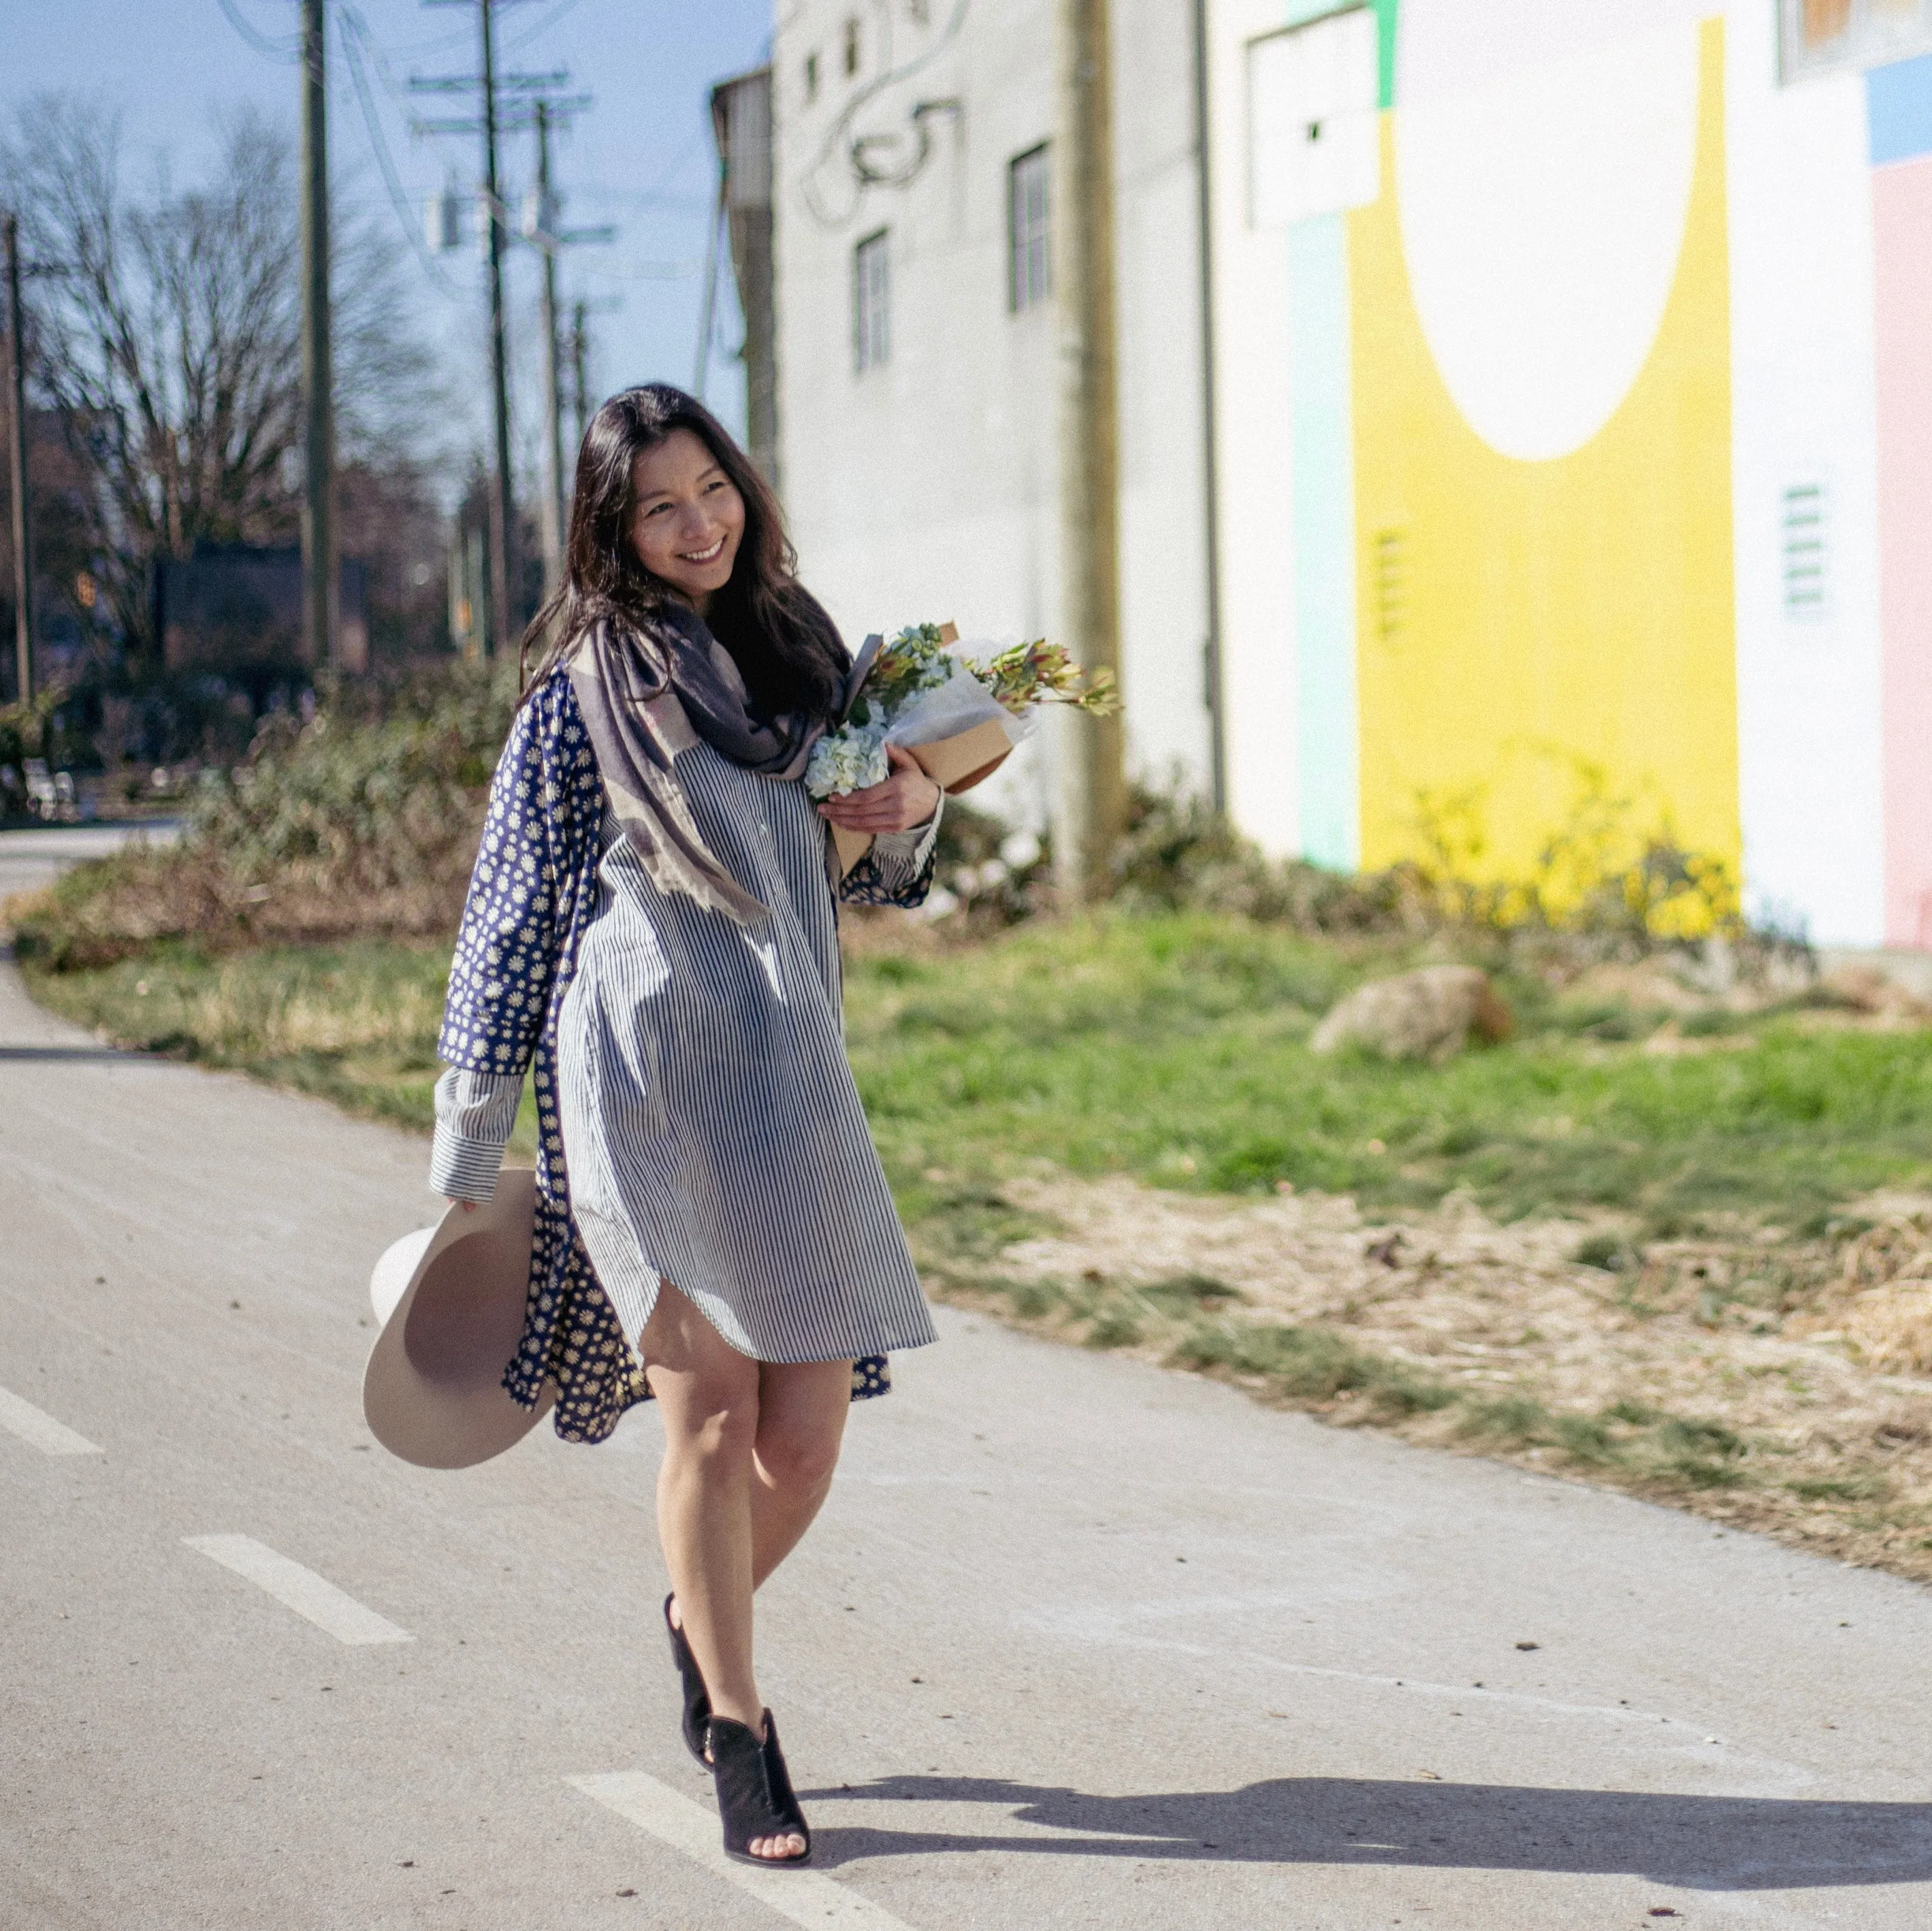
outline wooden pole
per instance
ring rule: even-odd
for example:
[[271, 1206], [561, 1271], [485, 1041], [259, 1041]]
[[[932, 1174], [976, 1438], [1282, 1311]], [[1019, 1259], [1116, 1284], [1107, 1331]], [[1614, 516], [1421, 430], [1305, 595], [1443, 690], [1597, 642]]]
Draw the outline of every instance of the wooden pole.
[[576, 444], [580, 451], [590, 420], [587, 376], [587, 353], [586, 304], [579, 300], [573, 306], [571, 349], [573, 377], [573, 409]]
[[508, 394], [502, 262], [505, 235], [500, 189], [492, 0], [478, 0], [482, 40], [483, 119], [488, 241], [488, 277], [496, 473], [490, 503], [490, 643], [494, 652], [507, 655], [512, 642], [512, 555], [515, 532]]
[[1221, 611], [1216, 331], [1212, 221], [1209, 0], [1193, 0], [1195, 108], [1198, 150], [1198, 205], [1203, 426], [1204, 578], [1206, 616], [1204, 671], [1204, 694], [1209, 720], [1210, 794], [1215, 814], [1225, 817], [1228, 806]]
[[542, 526], [545, 598], [556, 593], [562, 577], [564, 532], [563, 477], [556, 286], [556, 263], [551, 193], [549, 103], [539, 97], [533, 105], [538, 142], [539, 224], [543, 244], [542, 318], [545, 412], [545, 494]]
[[[1058, 0], [1059, 136], [1057, 142], [1054, 284], [1057, 313], [1063, 640], [1083, 666], [1120, 675], [1118, 532], [1118, 458], [1109, 31], [1107, 0]], [[1111, 853], [1125, 828], [1127, 803], [1120, 716], [1100, 718], [1070, 711], [1062, 713], [1061, 766], [1054, 826], [1056, 866], [1062, 891], [1070, 901], [1090, 898], [1104, 892]]]
[[34, 695], [33, 657], [33, 581], [25, 382], [26, 355], [17, 218], [10, 211], [4, 222], [9, 310], [9, 399], [10, 408], [10, 459], [16, 614], [15, 637], [18, 701], [26, 705]]
[[304, 484], [302, 520], [304, 635], [308, 661], [316, 667], [335, 664], [339, 658], [339, 574], [336, 556], [328, 184], [326, 141], [325, 0], [302, 0], [303, 112], [301, 244], [303, 295], [302, 371], [304, 411]]

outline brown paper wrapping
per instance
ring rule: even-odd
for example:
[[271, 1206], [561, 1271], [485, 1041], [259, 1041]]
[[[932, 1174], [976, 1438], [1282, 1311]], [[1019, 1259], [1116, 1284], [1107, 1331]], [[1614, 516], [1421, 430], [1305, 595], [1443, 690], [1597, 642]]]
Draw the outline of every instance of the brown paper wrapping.
[[[1011, 753], [1014, 743], [1000, 718], [989, 718], [962, 733], [926, 744], [902, 746], [932, 780], [948, 796], [959, 796], [989, 777]], [[872, 835], [833, 825], [832, 829], [842, 877], [848, 874], [872, 848]]]

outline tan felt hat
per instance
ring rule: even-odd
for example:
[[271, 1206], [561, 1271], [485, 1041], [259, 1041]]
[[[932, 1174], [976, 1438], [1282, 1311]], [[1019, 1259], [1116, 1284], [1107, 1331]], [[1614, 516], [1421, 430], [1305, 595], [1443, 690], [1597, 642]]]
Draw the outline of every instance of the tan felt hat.
[[532, 1429], [554, 1404], [556, 1388], [549, 1384], [534, 1410], [521, 1408], [501, 1385], [504, 1370], [517, 1351], [524, 1324], [532, 1237], [536, 1177], [530, 1168], [503, 1169], [490, 1201], [467, 1209], [452, 1205], [438, 1225], [402, 1237], [379, 1259], [370, 1283], [373, 1309], [382, 1327], [366, 1366], [363, 1394], [364, 1416], [376, 1440], [400, 1459], [424, 1468], [471, 1467], [509, 1448]]

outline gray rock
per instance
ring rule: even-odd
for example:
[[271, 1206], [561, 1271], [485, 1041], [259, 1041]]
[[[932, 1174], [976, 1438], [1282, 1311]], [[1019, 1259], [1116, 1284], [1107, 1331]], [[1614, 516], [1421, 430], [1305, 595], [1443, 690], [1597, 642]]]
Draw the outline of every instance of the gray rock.
[[1460, 1052], [1472, 1036], [1491, 1044], [1507, 1039], [1514, 1030], [1514, 1016], [1483, 970], [1469, 966], [1444, 965], [1424, 968], [1364, 985], [1332, 1009], [1316, 1028], [1310, 1041], [1312, 1051], [1327, 1054], [1351, 1045], [1363, 1046], [1392, 1060], [1426, 1060], [1440, 1064]]

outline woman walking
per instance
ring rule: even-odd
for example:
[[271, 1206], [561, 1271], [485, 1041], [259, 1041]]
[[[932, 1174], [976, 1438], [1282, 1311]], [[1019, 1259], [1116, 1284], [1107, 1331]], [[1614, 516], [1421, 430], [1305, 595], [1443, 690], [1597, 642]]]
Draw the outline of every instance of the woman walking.
[[[850, 1401], [887, 1390], [886, 1355], [935, 1338], [843, 1051], [836, 900], [916, 905], [929, 887], [940, 794], [902, 751], [884, 783], [814, 805], [800, 781], [812, 746], [839, 712], [849, 660], [834, 626], [797, 578], [774, 497], [734, 442], [702, 405], [667, 385], [625, 391], [597, 412], [580, 454], [565, 585], [525, 637], [541, 647], [499, 766], [458, 941], [441, 1039], [432, 1184], [456, 1201], [488, 1199], [531, 1064], [540, 1125], [536, 1233], [526, 1330], [505, 1385], [527, 1407], [554, 1384], [560, 1435], [599, 1441], [633, 1401], [656, 1397], [665, 1424], [658, 1524], [672, 1590], [663, 1609], [682, 1683], [686, 1744], [715, 1774], [727, 1852], [746, 1861], [802, 1864], [811, 1844], [754, 1672], [752, 1596], [807, 1529], [828, 1493]], [[829, 856], [828, 821], [874, 836], [868, 856], [841, 880]]]

